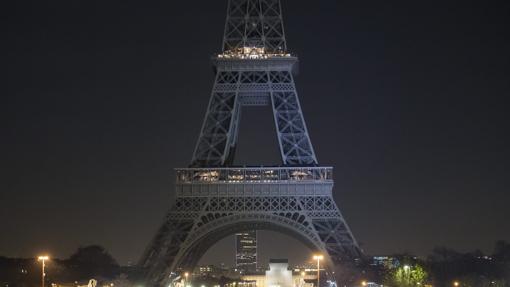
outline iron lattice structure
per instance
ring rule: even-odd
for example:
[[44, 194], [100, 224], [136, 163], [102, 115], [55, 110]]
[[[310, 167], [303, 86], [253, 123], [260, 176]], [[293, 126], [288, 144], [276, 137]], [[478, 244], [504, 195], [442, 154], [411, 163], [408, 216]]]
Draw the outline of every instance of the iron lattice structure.
[[[167, 215], [164, 222], [142, 257], [140, 265], [145, 271], [146, 283], [153, 286], [166, 286], [179, 271], [192, 270], [205, 251], [222, 238], [228, 235], [248, 230], [259, 229], [273, 230], [289, 234], [298, 239], [313, 250], [327, 254], [328, 264], [337, 264], [361, 256], [360, 250], [332, 196], [333, 183], [332, 168], [319, 166], [306, 126], [294, 82], [294, 76], [298, 60], [287, 52], [280, 4], [280, 0], [229, 0], [222, 53], [213, 58], [216, 77], [206, 114], [190, 167], [176, 170], [176, 200]], [[272, 107], [281, 155], [282, 165], [278, 167], [237, 167], [233, 166], [242, 106], [268, 105]]]
[[278, 0], [238, 0], [234, 1], [229, 1], [223, 41], [223, 52], [232, 52], [241, 51], [245, 48], [250, 47], [264, 48], [266, 53], [273, 54], [285, 53], [287, 49], [286, 45], [280, 1]]

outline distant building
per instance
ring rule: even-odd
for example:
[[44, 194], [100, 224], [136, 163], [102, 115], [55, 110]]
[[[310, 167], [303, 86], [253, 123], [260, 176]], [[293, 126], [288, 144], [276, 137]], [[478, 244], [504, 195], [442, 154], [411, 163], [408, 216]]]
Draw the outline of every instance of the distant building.
[[294, 287], [293, 280], [292, 271], [288, 269], [288, 259], [270, 259], [269, 270], [267, 270], [265, 275], [266, 279], [266, 287]]
[[256, 271], [257, 267], [257, 230], [248, 231], [236, 234], [236, 268], [243, 271], [247, 273]]
[[397, 258], [388, 256], [373, 256], [371, 261], [370, 265], [374, 266], [383, 267], [389, 269], [395, 268], [399, 266], [399, 261]]
[[[291, 268], [293, 268], [294, 272], [314, 272], [314, 274], [316, 273], [317, 269], [317, 267], [316, 262], [306, 262], [295, 266]], [[321, 273], [323, 269], [323, 266], [321, 266]]]
[[197, 266], [194, 271], [194, 275], [202, 276], [219, 277], [224, 276], [228, 273], [227, 269], [212, 265], [200, 265], [202, 266]]

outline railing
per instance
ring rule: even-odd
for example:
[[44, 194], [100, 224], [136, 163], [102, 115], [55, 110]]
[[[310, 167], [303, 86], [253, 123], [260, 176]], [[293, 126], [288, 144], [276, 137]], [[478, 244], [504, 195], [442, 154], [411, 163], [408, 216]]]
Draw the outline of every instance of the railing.
[[309, 181], [332, 181], [332, 167], [232, 167], [230, 168], [184, 168], [176, 169], [176, 183], [211, 183], [215, 182], [222, 183], [261, 182], [294, 181], [296, 182]]
[[235, 49], [226, 51], [223, 53], [218, 55], [218, 58], [223, 58], [246, 59], [266, 59], [274, 57], [291, 57], [291, 54], [286, 53], [282, 52], [278, 53], [267, 53], [264, 47], [246, 46]]

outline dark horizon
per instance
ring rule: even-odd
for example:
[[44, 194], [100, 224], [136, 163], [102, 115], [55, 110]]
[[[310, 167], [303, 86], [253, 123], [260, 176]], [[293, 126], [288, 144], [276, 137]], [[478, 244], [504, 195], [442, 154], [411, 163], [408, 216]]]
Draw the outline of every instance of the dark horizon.
[[[423, 3], [369, 1], [352, 3], [330, 1], [318, 4], [282, 0], [285, 28], [289, 50], [300, 57], [300, 73], [295, 80], [311, 139], [321, 165], [335, 167], [335, 198], [355, 237], [368, 254], [389, 254], [407, 251], [421, 256], [429, 253], [435, 245], [466, 251], [477, 249], [490, 253], [496, 240], [510, 241], [510, 203], [508, 165], [510, 161], [507, 105], [510, 92], [510, 37], [508, 33], [510, 3], [461, 3], [434, 1]], [[97, 244], [104, 246], [122, 265], [137, 261], [160, 225], [173, 197], [173, 168], [189, 165], [214, 80], [209, 57], [220, 51], [227, 2], [201, 1], [199, 10], [196, 3], [96, 1], [54, 1], [50, 3], [10, 3], [8, 19], [7, 92], [0, 106], [2, 118], [0, 208], [0, 255], [12, 257], [32, 257], [44, 251], [65, 259], [80, 245]], [[243, 110], [236, 164], [278, 164], [279, 158], [271, 111], [263, 107]], [[293, 261], [301, 245], [280, 235], [262, 257], [285, 251]], [[231, 259], [227, 243], [222, 242], [205, 258]]]
[[[269, 231], [259, 231], [259, 237], [262, 242], [262, 247], [258, 247], [262, 254], [258, 254], [259, 257], [257, 263], [258, 267], [267, 265], [271, 259], [280, 258], [284, 258], [289, 261], [290, 266], [309, 263], [313, 264], [315, 263], [311, 256], [315, 253], [295, 239], [277, 232]], [[228, 267], [235, 267], [235, 249], [231, 247], [236, 239], [231, 235], [221, 240], [214, 246], [204, 254], [203, 258], [200, 260], [199, 265], [207, 265], [211, 264], [217, 266], [224, 265]], [[426, 260], [431, 255], [436, 255], [433, 250], [426, 254], [414, 254], [403, 250], [399, 252], [380, 254], [371, 254], [365, 253], [364, 255], [369, 257], [382, 256], [415, 256], [422, 260]], [[451, 251], [457, 252], [460, 254], [466, 254], [470, 253], [475, 255], [479, 252], [486, 256], [492, 256], [497, 241], [493, 243], [493, 248], [487, 251], [484, 251], [477, 248], [470, 250], [460, 250], [447, 246], [436, 246], [433, 248], [445, 248]], [[96, 244], [80, 245], [70, 254], [59, 257], [49, 257], [53, 261], [61, 261], [66, 260], [80, 248], [90, 246], [103, 246]], [[35, 260], [42, 254], [51, 254], [47, 252], [39, 252], [37, 255], [25, 257], [11, 257], [0, 254], [0, 257], [16, 259]], [[271, 248], [268, 243], [269, 240], [273, 240], [285, 241], [285, 246], [282, 246], [277, 249]], [[289, 254], [286, 249], [292, 248], [300, 248], [301, 254]], [[129, 261], [127, 262], [118, 262], [120, 266], [134, 266], [137, 262]], [[110, 250], [104, 249], [109, 254]], [[225, 257], [225, 253], [229, 255]]]

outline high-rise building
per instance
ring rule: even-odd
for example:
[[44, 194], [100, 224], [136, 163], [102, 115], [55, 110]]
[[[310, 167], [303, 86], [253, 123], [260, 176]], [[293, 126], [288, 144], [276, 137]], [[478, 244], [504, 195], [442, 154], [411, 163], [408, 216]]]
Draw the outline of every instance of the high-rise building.
[[242, 271], [247, 272], [252, 272], [256, 271], [257, 265], [257, 230], [245, 231], [247, 232], [236, 233], [236, 267]]

